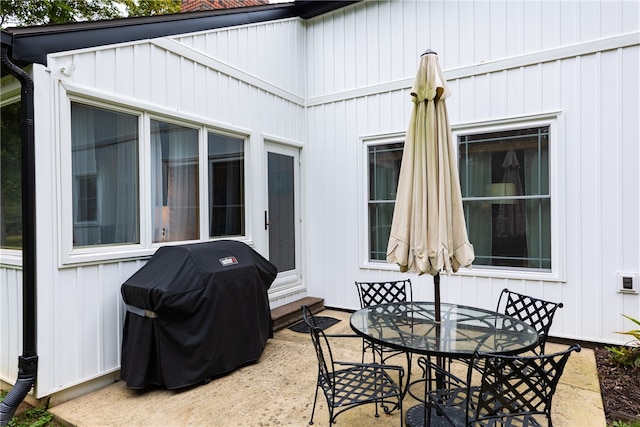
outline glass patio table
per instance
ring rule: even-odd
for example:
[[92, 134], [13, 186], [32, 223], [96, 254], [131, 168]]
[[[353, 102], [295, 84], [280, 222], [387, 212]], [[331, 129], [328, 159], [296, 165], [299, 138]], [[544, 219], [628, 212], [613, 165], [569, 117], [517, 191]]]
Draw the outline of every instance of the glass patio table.
[[[350, 319], [350, 326], [354, 332], [370, 342], [414, 354], [437, 357], [440, 362], [445, 359], [471, 359], [476, 351], [505, 355], [522, 353], [535, 347], [538, 342], [538, 335], [534, 328], [515, 318], [489, 310], [461, 305], [441, 303], [441, 322], [435, 322], [435, 302], [403, 302], [376, 305], [363, 308], [353, 313]], [[424, 421], [424, 404], [420, 404], [408, 409], [406, 419], [408, 425], [422, 425]], [[410, 388], [410, 365], [408, 366], [407, 383]]]

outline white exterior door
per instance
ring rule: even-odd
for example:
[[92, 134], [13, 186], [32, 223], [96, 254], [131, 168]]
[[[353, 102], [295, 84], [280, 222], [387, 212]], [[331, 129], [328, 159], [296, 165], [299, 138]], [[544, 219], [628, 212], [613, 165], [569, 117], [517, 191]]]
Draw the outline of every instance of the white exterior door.
[[273, 143], [265, 143], [266, 151], [267, 180], [266, 184], [267, 206], [264, 215], [264, 229], [267, 234], [268, 248], [268, 258], [278, 269], [278, 275], [270, 290], [270, 294], [286, 294], [299, 291], [302, 286], [300, 266], [301, 262], [300, 245], [300, 207], [299, 148]]

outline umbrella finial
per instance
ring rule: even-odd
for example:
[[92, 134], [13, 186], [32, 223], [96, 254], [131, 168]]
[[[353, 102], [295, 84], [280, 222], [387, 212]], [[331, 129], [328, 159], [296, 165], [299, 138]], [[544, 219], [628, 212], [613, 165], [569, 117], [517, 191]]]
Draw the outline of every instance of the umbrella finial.
[[423, 56], [427, 54], [433, 54], [437, 55], [437, 53], [436, 52], [431, 50], [432, 49], [428, 49], [420, 56]]

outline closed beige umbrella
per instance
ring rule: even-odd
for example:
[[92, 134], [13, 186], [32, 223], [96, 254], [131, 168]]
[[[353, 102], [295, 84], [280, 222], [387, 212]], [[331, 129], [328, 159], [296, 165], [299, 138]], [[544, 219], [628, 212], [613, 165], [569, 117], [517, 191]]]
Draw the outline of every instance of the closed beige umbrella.
[[451, 94], [439, 65], [437, 54], [429, 50], [421, 56], [419, 69], [411, 91], [412, 100], [414, 104], [407, 132], [399, 178], [396, 201], [387, 252], [387, 261], [398, 264], [402, 272], [428, 273], [434, 276], [436, 312], [439, 321], [440, 292], [439, 287], [439, 274], [442, 270], [448, 275], [459, 270], [459, 266], [470, 266], [474, 258], [473, 246], [468, 240], [462, 202], [455, 147], [452, 139], [445, 99]]

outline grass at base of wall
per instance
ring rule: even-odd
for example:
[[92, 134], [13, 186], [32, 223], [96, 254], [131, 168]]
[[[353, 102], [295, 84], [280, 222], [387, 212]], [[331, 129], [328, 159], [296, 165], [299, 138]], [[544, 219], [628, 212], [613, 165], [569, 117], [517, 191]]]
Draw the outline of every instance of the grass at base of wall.
[[[65, 425], [58, 422], [54, 419], [52, 414], [45, 409], [41, 408], [35, 408], [28, 405], [27, 409], [19, 413], [8, 423], [8, 427], [62, 427]], [[2, 401], [9, 391], [7, 390], [0, 390], [0, 402]]]

